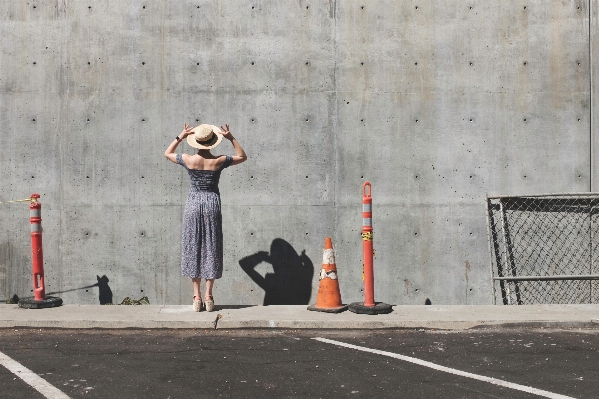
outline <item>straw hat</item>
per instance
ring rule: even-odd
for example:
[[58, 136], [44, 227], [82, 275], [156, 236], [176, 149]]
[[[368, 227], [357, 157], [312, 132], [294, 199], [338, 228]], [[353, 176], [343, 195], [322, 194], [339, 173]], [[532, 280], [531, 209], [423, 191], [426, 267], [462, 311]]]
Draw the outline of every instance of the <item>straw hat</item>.
[[206, 124], [202, 124], [192, 129], [193, 133], [187, 136], [187, 143], [191, 146], [195, 148], [202, 149], [211, 149], [217, 146], [221, 142], [223, 137], [221, 133], [221, 129], [217, 126]]

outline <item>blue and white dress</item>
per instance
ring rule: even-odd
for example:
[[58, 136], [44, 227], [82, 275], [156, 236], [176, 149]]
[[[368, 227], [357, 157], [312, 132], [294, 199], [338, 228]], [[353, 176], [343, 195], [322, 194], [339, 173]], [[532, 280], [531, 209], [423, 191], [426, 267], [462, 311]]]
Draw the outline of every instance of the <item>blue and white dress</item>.
[[222, 277], [223, 265], [223, 244], [222, 221], [220, 195], [218, 187], [221, 171], [231, 165], [233, 160], [231, 156], [227, 156], [225, 161], [218, 170], [197, 170], [189, 169], [183, 161], [181, 154], [176, 154], [176, 161], [186, 169], [190, 178], [190, 188], [185, 207], [183, 219], [182, 248], [182, 261], [181, 265], [182, 275], [193, 278], [217, 279]]

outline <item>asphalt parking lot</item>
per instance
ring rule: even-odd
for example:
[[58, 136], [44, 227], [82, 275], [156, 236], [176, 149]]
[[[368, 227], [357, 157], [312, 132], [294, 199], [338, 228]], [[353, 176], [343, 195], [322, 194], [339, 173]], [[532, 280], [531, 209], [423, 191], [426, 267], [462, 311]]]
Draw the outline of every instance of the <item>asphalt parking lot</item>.
[[[596, 398], [599, 385], [598, 365], [599, 330], [497, 329], [450, 332], [423, 330], [153, 330], [100, 330], [4, 329], [0, 332], [0, 352], [7, 356], [68, 397], [105, 398], [299, 397], [322, 398], [338, 397], [473, 398], [521, 398], [554, 397]], [[33, 398], [56, 397], [39, 387], [43, 395], [5, 366], [0, 366], [0, 389], [3, 398]], [[509, 387], [478, 379], [471, 376], [490, 377], [508, 383]], [[353, 345], [363, 349], [344, 347], [337, 343]], [[415, 365], [413, 359], [424, 363]], [[326, 342], [314, 338], [325, 338]]]

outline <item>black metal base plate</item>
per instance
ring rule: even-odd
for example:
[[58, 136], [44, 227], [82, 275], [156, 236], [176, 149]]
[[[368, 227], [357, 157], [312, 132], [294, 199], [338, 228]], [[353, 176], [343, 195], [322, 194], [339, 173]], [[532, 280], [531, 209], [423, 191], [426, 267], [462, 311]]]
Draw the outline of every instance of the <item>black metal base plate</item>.
[[38, 309], [56, 307], [61, 306], [63, 302], [62, 298], [54, 297], [47, 297], [43, 300], [39, 301], [34, 299], [34, 297], [28, 297], [24, 298], [20, 298], [18, 304], [20, 308], [33, 309]]
[[344, 311], [348, 309], [348, 305], [343, 305], [339, 307], [329, 308], [320, 308], [315, 306], [317, 305], [311, 305], [307, 307], [307, 310], [313, 311], [317, 311], [331, 313], [339, 313]]
[[393, 310], [391, 305], [385, 303], [379, 302], [375, 302], [375, 306], [365, 306], [363, 302], [355, 302], [349, 305], [349, 310], [354, 313], [361, 314], [367, 314], [371, 315], [384, 314], [391, 313]]

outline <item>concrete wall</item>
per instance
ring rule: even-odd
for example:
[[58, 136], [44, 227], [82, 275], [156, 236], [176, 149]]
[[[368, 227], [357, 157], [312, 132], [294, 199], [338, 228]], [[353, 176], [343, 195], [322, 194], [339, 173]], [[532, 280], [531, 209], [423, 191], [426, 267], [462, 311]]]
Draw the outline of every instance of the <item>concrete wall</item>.
[[[376, 300], [397, 304], [492, 304], [484, 195], [590, 191], [593, 139], [597, 131], [597, 108], [590, 105], [598, 71], [590, 69], [590, 54], [598, 54], [597, 1], [431, 1], [264, 1], [260, 0], [80, 1], [7, 1], [0, 3], [0, 201], [25, 198], [35, 191], [42, 195], [47, 292], [59, 292], [66, 303], [99, 303], [97, 278], [105, 275], [115, 303], [126, 297], [147, 296], [153, 304], [191, 303], [191, 283], [180, 275], [180, 241], [182, 213], [188, 187], [186, 171], [161, 156], [184, 123], [228, 123], [250, 157], [247, 163], [224, 171], [221, 181], [225, 243], [225, 272], [214, 293], [219, 304], [263, 304], [267, 284], [286, 288], [289, 301], [315, 301], [324, 237], [333, 236], [343, 301], [361, 300], [361, 184], [368, 180], [373, 184]], [[0, 206], [0, 298], [31, 292], [28, 207], [20, 203]], [[216, 152], [233, 153], [226, 142]], [[282, 302], [270, 290], [268, 303]], [[257, 272], [251, 278], [239, 263]]]

